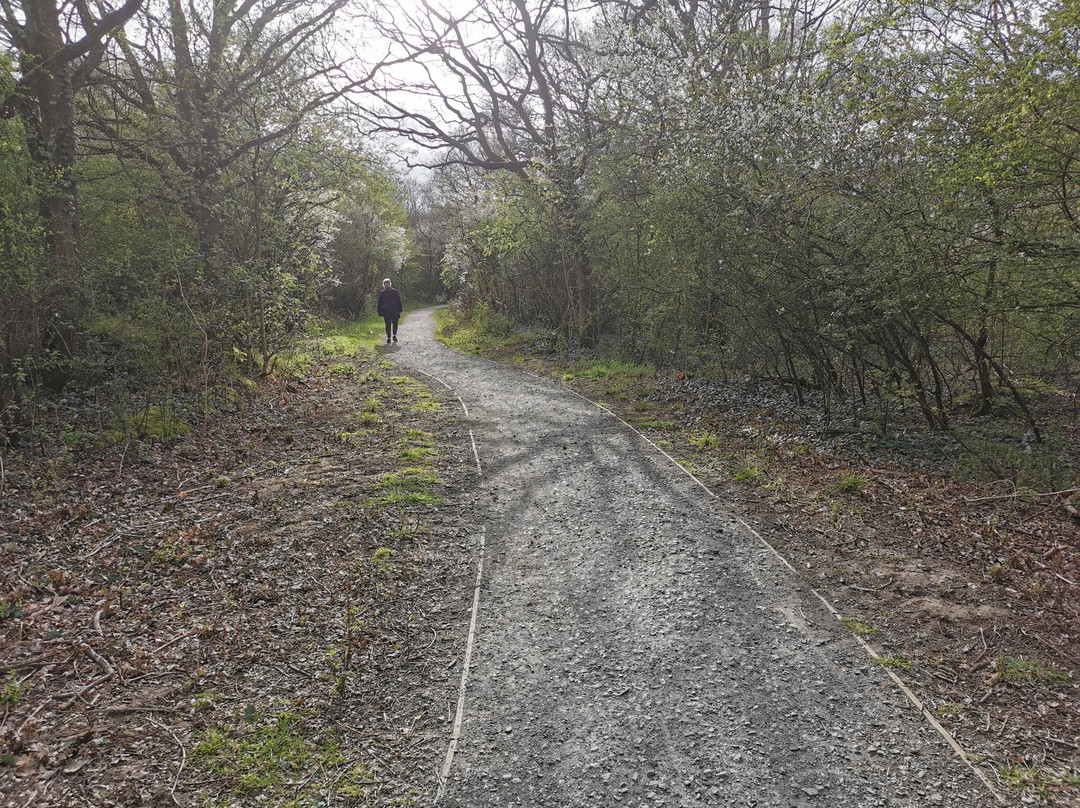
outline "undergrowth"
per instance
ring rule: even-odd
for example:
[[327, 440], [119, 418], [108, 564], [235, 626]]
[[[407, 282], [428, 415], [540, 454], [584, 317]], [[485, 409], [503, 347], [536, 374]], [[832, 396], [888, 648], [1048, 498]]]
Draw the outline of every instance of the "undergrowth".
[[[1010, 481], [1016, 489], [1038, 492], [1067, 491], [1076, 485], [1080, 450], [1070, 437], [1076, 417], [1053, 417], [1049, 409], [1043, 416], [1041, 440], [1036, 440], [1028, 425], [1011, 417], [1008, 410], [988, 418], [960, 420], [947, 432], [922, 435], [919, 429], [902, 429], [894, 435], [868, 436], [858, 452], [906, 457], [915, 463], [932, 459], [959, 481]], [[683, 428], [676, 421], [652, 416], [658, 378], [656, 369], [614, 356], [579, 356], [565, 350], [556, 336], [514, 329], [506, 318], [481, 305], [471, 313], [454, 306], [440, 310], [436, 316], [439, 327], [435, 335], [447, 345], [468, 354], [495, 357], [517, 365], [529, 358], [542, 358], [551, 377], [583, 388], [591, 398], [629, 405], [623, 416], [643, 430], [670, 432]], [[843, 473], [829, 488], [829, 494], [863, 498], [875, 480], [858, 469]], [[733, 470], [733, 476], [741, 482], [759, 482], [763, 480], [769, 454], [789, 448], [779, 443], [762, 447], [764, 455], [761, 462], [749, 462]], [[699, 426], [687, 438], [699, 451], [717, 448], [733, 437], [718, 429]], [[675, 378], [681, 381], [687, 375], [680, 371]], [[777, 430], [779, 422], [767, 426]]]

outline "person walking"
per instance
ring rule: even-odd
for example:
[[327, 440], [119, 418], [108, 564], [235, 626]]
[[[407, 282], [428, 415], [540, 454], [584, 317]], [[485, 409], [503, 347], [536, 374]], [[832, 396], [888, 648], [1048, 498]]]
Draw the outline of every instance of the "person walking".
[[387, 278], [383, 282], [383, 287], [378, 296], [377, 313], [384, 318], [387, 339], [385, 343], [397, 342], [398, 323], [403, 307], [398, 289], [392, 287], [391, 279]]

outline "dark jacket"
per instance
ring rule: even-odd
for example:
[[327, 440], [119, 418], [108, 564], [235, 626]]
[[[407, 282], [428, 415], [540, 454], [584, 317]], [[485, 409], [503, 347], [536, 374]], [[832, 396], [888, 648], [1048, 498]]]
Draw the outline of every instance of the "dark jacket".
[[377, 315], [385, 317], [393, 317], [398, 315], [402, 312], [403, 308], [400, 295], [397, 289], [391, 288], [381, 290], [378, 296]]

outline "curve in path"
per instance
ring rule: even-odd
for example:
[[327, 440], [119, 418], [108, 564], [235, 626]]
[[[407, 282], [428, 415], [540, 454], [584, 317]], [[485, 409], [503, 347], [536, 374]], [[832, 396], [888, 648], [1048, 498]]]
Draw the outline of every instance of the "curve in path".
[[486, 806], [866, 806], [994, 806], [995, 798], [918, 714], [808, 588], [777, 556], [667, 458], [611, 414], [576, 395], [517, 370], [453, 352], [433, 340], [431, 310], [410, 314], [388, 355], [400, 366], [437, 377], [463, 399], [483, 472], [479, 496], [486, 547], [463, 720], [440, 791], [440, 805], [479, 808]]

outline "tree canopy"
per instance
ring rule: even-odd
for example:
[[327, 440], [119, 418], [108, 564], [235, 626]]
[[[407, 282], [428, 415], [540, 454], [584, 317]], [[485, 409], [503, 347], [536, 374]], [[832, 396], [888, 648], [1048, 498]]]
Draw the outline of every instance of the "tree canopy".
[[458, 16], [435, 4], [382, 24], [386, 36], [415, 55], [434, 105], [406, 108], [398, 94], [417, 85], [384, 83], [375, 89], [377, 124], [439, 151], [438, 165], [462, 164], [476, 193], [447, 259], [463, 291], [513, 319], [560, 331], [568, 342], [606, 346], [630, 358], [781, 379], [799, 397], [813, 389], [829, 411], [839, 400], [881, 420], [898, 401], [916, 409], [930, 429], [947, 429], [953, 408], [986, 415], [1001, 401], [1024, 415], [1037, 442], [1042, 429], [1028, 406], [1032, 384], [1075, 385], [1077, 326], [1075, 127], [1068, 121], [1077, 97], [1076, 14], [1070, 3], [932, 2], [630, 3], [481, 2]]
[[[949, 429], [956, 411], [986, 415], [1003, 406], [1023, 414], [1036, 442], [1044, 430], [1030, 403], [1038, 389], [1075, 390], [1078, 346], [1077, 195], [1078, 13], [1073, 3], [987, 0], [797, 0], [702, 3], [695, 0], [477, 0], [468, 4], [274, 0], [35, 3], [0, 3], [7, 49], [2, 68], [3, 150], [4, 187], [2, 288], [9, 306], [0, 333], [0, 409], [9, 423], [30, 389], [102, 377], [101, 356], [120, 356], [107, 366], [193, 379], [237, 363], [265, 372], [287, 335], [320, 308], [362, 311], [379, 276], [409, 266], [425, 296], [451, 291], [521, 324], [556, 332], [561, 342], [709, 373], [774, 378], [800, 399], [812, 393], [828, 413], [840, 404], [884, 425], [897, 406], [915, 410], [929, 429]], [[387, 156], [408, 141], [418, 150], [396, 169]], [[401, 176], [414, 163], [428, 166], [422, 181]]]

